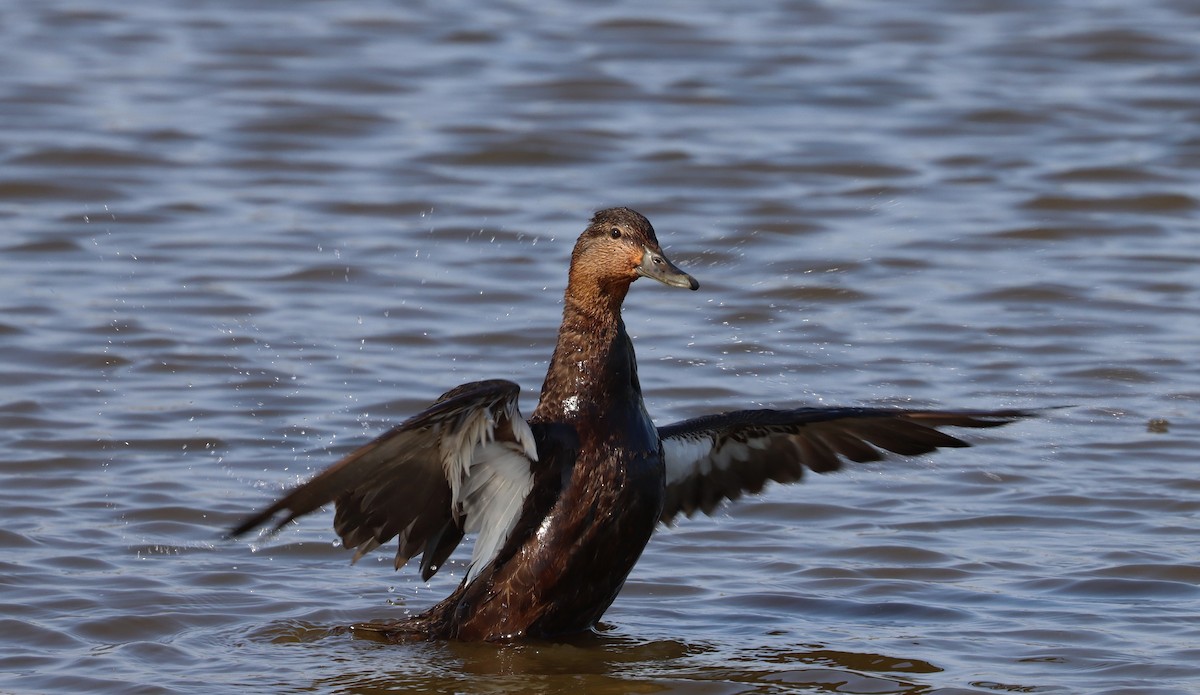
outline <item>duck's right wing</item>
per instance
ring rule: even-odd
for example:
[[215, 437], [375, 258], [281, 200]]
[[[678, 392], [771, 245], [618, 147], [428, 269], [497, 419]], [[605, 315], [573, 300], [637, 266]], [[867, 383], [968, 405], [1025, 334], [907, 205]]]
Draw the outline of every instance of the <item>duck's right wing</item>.
[[666, 503], [660, 520], [668, 524], [679, 512], [689, 516], [697, 510], [710, 513], [724, 500], [735, 500], [746, 492], [759, 492], [769, 480], [786, 483], [799, 481], [806, 468], [820, 474], [840, 469], [843, 459], [859, 462], [880, 461], [885, 451], [907, 456], [924, 454], [941, 447], [966, 447], [969, 443], [936, 429], [940, 427], [995, 427], [1035, 414], [1019, 410], [973, 411], [928, 411], [862, 407], [841, 408], [799, 408], [788, 410], [747, 410], [704, 416], [660, 427], [666, 470]]
[[422, 578], [428, 580], [446, 560], [466, 532], [478, 532], [468, 578], [479, 572], [496, 554], [516, 524], [533, 482], [532, 465], [538, 458], [532, 431], [518, 410], [519, 386], [504, 379], [467, 383], [446, 393], [432, 406], [350, 454], [261, 511], [245, 519], [228, 533], [235, 538], [280, 516], [272, 531], [333, 501], [336, 506], [334, 527], [346, 548], [356, 548], [355, 561], [398, 535], [395, 565], [397, 570], [420, 550]]

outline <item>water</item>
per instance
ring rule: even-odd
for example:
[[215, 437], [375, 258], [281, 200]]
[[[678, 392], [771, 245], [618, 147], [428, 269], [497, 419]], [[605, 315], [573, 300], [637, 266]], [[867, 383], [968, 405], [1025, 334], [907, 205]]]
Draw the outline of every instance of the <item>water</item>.
[[[0, 304], [1, 692], [388, 691], [527, 692], [1200, 693], [1200, 487], [1195, 449], [1200, 380], [1192, 363], [1199, 334], [1200, 12], [1188, 2], [937, 3], [763, 3], [704, 9], [689, 3], [542, 4], [112, 3], [48, 1], [0, 9]], [[1074, 406], [1000, 430], [971, 434], [978, 448], [868, 466], [758, 495], [657, 534], [600, 632], [561, 644], [384, 646], [348, 637], [341, 625], [419, 610], [448, 593], [464, 570], [461, 556], [427, 586], [380, 554], [351, 567], [322, 513], [268, 541], [222, 542], [218, 534], [245, 513], [462, 381], [503, 376], [522, 382], [530, 413], [556, 330], [569, 247], [593, 210], [620, 203], [646, 212], [671, 256], [703, 283], [699, 294], [637, 283], [626, 309], [650, 409], [660, 421], [751, 405], [898, 403], [968, 407]]]

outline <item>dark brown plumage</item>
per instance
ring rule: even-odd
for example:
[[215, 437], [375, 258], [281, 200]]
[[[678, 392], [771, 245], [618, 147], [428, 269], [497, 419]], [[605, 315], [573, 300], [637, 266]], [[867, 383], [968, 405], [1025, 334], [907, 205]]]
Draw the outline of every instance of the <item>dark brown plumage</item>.
[[391, 640], [435, 638], [494, 640], [562, 635], [590, 629], [612, 603], [657, 525], [760, 489], [768, 481], [799, 481], [805, 467], [819, 473], [837, 470], [844, 459], [858, 462], [880, 460], [883, 450], [909, 456], [967, 444], [937, 427], [995, 427], [1030, 414], [1023, 411], [925, 411], [873, 408], [801, 408], [790, 410], [749, 410], [706, 416], [656, 428], [643, 406], [634, 351], [619, 313], [629, 287], [639, 277], [650, 277], [668, 285], [697, 289], [697, 282], [665, 259], [649, 221], [631, 209], [619, 208], [598, 212], [573, 248], [563, 318], [538, 405], [527, 422], [519, 415], [517, 385], [502, 379], [465, 384], [444, 394], [434, 405], [351, 454], [234, 528], [229, 535], [239, 536], [282, 515], [275, 529], [332, 501], [336, 506], [334, 526], [346, 547], [356, 549], [355, 559], [397, 537], [396, 569], [420, 552], [422, 578], [432, 577], [467, 533], [479, 533], [466, 577], [451, 595], [418, 617], [354, 628]]

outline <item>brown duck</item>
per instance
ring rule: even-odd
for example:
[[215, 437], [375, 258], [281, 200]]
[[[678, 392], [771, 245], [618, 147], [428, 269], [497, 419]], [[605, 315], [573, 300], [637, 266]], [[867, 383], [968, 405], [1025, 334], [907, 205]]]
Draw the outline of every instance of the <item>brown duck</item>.
[[429, 639], [494, 640], [565, 635], [591, 629], [614, 600], [658, 524], [701, 510], [708, 514], [722, 501], [760, 490], [767, 481], [797, 482], [806, 468], [822, 473], [839, 469], [843, 458], [858, 462], [880, 460], [884, 450], [908, 456], [967, 444], [936, 427], [993, 427], [1030, 415], [1022, 410], [942, 411], [877, 408], [809, 408], [733, 411], [656, 427], [644, 407], [633, 348], [621, 317], [622, 303], [633, 281], [644, 276], [672, 286], [697, 290], [698, 282], [666, 259], [649, 220], [631, 209], [617, 208], [597, 212], [573, 250], [561, 327], [536, 409], [527, 422], [518, 411], [519, 386], [507, 380], [476, 381], [450, 390], [427, 409], [354, 452], [231, 530], [231, 537], [243, 534], [283, 514], [275, 529], [332, 501], [335, 505], [334, 528], [356, 559], [397, 537], [396, 569], [421, 551], [420, 573], [427, 581], [468, 533], [477, 534], [467, 574], [453, 593], [421, 615], [392, 622], [353, 626], [390, 640]]

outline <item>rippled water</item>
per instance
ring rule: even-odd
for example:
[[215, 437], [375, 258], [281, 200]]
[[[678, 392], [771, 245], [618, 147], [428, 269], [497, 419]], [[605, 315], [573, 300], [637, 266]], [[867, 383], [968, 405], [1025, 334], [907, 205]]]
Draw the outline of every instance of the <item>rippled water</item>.
[[[377, 691], [411, 689], [495, 692], [1183, 693], [1200, 691], [1200, 468], [1195, 452], [1200, 381], [1193, 363], [1200, 334], [1200, 11], [1190, 2], [774, 2], [701, 8], [692, 3], [543, 4], [102, 2], [48, 0], [0, 9], [0, 346], [1, 692]], [[637, 284], [626, 308], [650, 408], [660, 421], [753, 404], [908, 402], [966, 407], [1074, 405], [974, 439], [980, 447], [870, 466], [781, 488], [659, 533], [597, 634], [563, 644], [383, 646], [349, 637], [340, 625], [425, 608], [461, 578], [461, 559], [427, 585], [381, 556], [349, 567], [323, 513], [266, 542], [226, 543], [217, 538], [236, 518], [460, 382], [499, 376], [521, 381], [531, 411], [555, 333], [569, 247], [594, 209], [622, 203], [647, 213], [671, 255], [703, 283], [699, 294]]]

